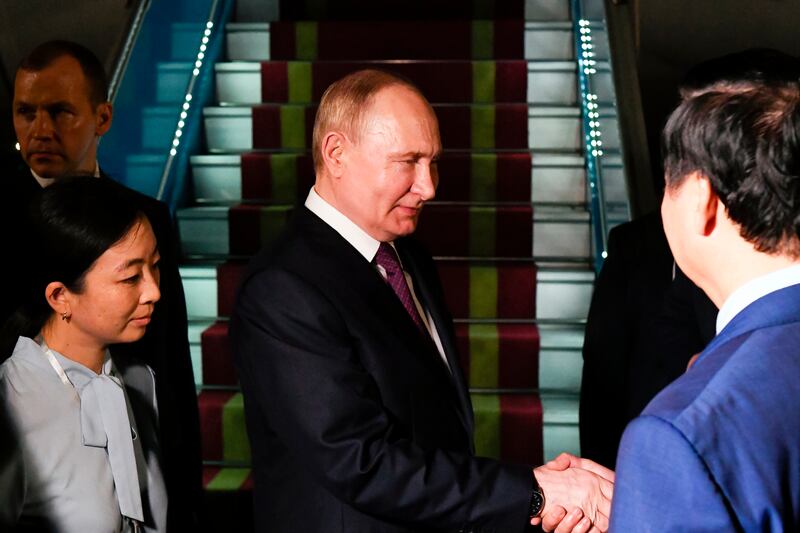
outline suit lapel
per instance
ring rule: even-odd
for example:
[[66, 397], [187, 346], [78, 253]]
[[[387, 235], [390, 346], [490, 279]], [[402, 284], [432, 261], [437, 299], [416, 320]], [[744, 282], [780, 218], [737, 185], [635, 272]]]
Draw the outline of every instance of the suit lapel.
[[377, 269], [337, 232], [305, 207], [299, 210], [295, 218], [299, 231], [311, 240], [311, 244], [321, 257], [325, 258], [326, 278], [332, 283], [345, 284], [349, 292], [363, 299], [368, 309], [373, 309], [382, 322], [389, 323], [396, 334], [393, 339], [387, 339], [387, 343], [393, 343], [403, 347], [401, 356], [417, 358], [442, 384], [444, 395], [452, 399], [456, 411], [468, 435], [472, 435], [472, 412], [468, 394], [461, 372], [451, 328], [425, 281], [425, 274], [419, 271], [415, 261], [404, 249], [401, 242], [396, 243], [404, 266], [411, 275], [417, 297], [432, 316], [452, 372], [446, 368], [432, 339], [422, 335], [392, 289], [383, 279]]
[[443, 301], [438, 297], [433, 289], [431, 276], [436, 276], [435, 272], [425, 272], [405, 240], [396, 242], [404, 266], [409, 272], [414, 283], [415, 292], [423, 307], [430, 313], [450, 367], [450, 377], [456, 389], [462, 421], [469, 434], [472, 435], [473, 427], [472, 407], [468, 388], [461, 367], [453, 331], [452, 321]]

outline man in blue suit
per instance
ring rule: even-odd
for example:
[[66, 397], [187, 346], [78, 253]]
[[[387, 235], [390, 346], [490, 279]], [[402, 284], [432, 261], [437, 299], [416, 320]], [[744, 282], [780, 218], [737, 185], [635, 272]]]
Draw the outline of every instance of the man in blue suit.
[[716, 89], [687, 98], [671, 115], [664, 132], [666, 190], [661, 208], [665, 232], [677, 264], [720, 308], [716, 326], [717, 334], [687, 373], [663, 390], [625, 430], [617, 459], [617, 482], [610, 526], [613, 531], [800, 531], [800, 284], [800, 85], [797, 80], [784, 83], [764, 83], [741, 89]]

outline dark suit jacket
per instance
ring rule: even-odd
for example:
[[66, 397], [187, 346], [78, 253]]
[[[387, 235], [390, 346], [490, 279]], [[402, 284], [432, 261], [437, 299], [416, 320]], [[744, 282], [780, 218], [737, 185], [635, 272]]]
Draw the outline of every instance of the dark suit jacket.
[[452, 322], [445, 306], [432, 259], [407, 238], [395, 242], [405, 267], [412, 276], [416, 293], [433, 317], [453, 373], [448, 371], [430, 340], [421, 335], [396, 296], [374, 267], [339, 234], [306, 208], [301, 208], [279, 244], [255, 258], [241, 288], [230, 326], [235, 360], [242, 388], [255, 477], [255, 519], [257, 532], [398, 532], [456, 530], [510, 532], [524, 530], [533, 481], [531, 466], [507, 465], [473, 455], [471, 406], [456, 354]]
[[[150, 366], [155, 373], [160, 425], [160, 441], [164, 473], [168, 491], [170, 529], [182, 530], [196, 521], [202, 487], [199, 422], [196, 393], [187, 335], [187, 319], [183, 289], [178, 270], [178, 256], [170, 214], [165, 204], [131, 190], [150, 221], [159, 244], [161, 279], [160, 283], [161, 299], [157, 304], [150, 324], [144, 337], [136, 343], [111, 347], [115, 357], [135, 357]], [[41, 189], [26, 166], [2, 176], [3, 197], [0, 201], [0, 232], [5, 259], [2, 263], [2, 279], [6, 280], [8, 290], [2, 304], [0, 321], [4, 322], [19, 305], [26, 277], [24, 266], [26, 255], [35, 259], [36, 247], [24, 223], [30, 202]], [[1, 360], [8, 358], [16, 341], [12, 338], [3, 338]], [[101, 179], [111, 179], [103, 174]]]
[[800, 397], [800, 285], [795, 285], [771, 293], [755, 301], [735, 316], [703, 352], [691, 369], [661, 392], [626, 429], [620, 447], [611, 521], [612, 530], [621, 532], [714, 531], [781, 532], [800, 531], [800, 418], [797, 407]]
[[628, 422], [637, 416], [656, 394], [685, 371], [689, 358], [702, 350], [714, 335], [716, 315], [716, 309], [707, 296], [678, 269], [673, 281], [674, 262], [663, 229], [659, 213], [653, 213], [614, 228], [610, 233], [608, 243], [608, 256], [596, 282], [587, 322], [583, 351], [584, 362], [580, 408], [581, 455], [613, 468], [621, 435]]

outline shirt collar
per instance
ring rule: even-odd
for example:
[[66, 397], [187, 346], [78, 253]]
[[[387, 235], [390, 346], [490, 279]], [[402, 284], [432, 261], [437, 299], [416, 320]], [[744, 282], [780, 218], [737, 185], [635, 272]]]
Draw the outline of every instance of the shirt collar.
[[316, 193], [315, 189], [312, 187], [305, 202], [305, 207], [320, 218], [338, 233], [364, 257], [368, 262], [372, 262], [380, 246], [380, 242], [369, 235], [361, 228]]
[[[30, 170], [32, 175], [42, 188], [45, 188], [53, 183], [58, 178], [45, 178], [39, 175], [31, 168]], [[99, 162], [96, 161], [94, 170], [93, 177], [100, 177]]]
[[749, 281], [732, 292], [720, 309], [717, 318], [716, 329], [718, 335], [732, 319], [752, 303], [768, 294], [795, 284], [800, 284], [800, 265], [794, 265], [758, 277]]

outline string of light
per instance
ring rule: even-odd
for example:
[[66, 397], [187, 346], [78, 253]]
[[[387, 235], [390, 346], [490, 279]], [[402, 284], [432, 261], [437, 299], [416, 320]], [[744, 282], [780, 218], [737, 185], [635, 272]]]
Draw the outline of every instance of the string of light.
[[208, 21], [205, 28], [199, 49], [192, 72], [192, 79], [189, 84], [190, 90], [187, 91], [175, 132], [171, 143], [170, 156], [177, 156], [177, 149], [180, 143], [188, 113], [191, 107], [193, 98], [191, 89], [194, 85], [194, 81], [200, 74], [208, 44], [213, 30], [214, 24], [212, 21]]

